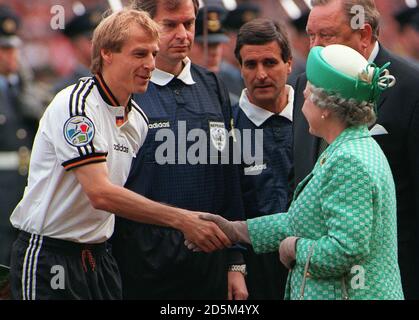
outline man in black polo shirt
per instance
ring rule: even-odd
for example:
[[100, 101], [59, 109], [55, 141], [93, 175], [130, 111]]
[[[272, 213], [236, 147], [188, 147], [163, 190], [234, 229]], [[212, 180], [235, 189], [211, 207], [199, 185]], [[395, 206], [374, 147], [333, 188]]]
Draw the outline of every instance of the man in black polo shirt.
[[[247, 141], [243, 141], [242, 151], [243, 155], [243, 163], [240, 176], [246, 219], [287, 211], [288, 207], [290, 188], [288, 180], [292, 165], [292, 118], [294, 94], [293, 88], [286, 84], [287, 78], [291, 71], [291, 65], [292, 57], [289, 42], [285, 31], [274, 21], [267, 19], [256, 19], [243, 25], [238, 34], [235, 53], [241, 67], [241, 71], [246, 87], [243, 91], [239, 103], [233, 107], [233, 111], [236, 128], [242, 132], [241, 137], [245, 136], [244, 131], [251, 132], [251, 144]], [[278, 252], [257, 255], [250, 245], [245, 254], [248, 275], [246, 279], [249, 293], [249, 299], [284, 299], [286, 279], [288, 272], [280, 262]], [[255, 162], [251, 164], [245, 157], [245, 153], [255, 155], [258, 147], [264, 150], [261, 158], [256, 157]]]
[[[198, 1], [192, 0], [169, 1], [143, 0], [136, 3], [137, 8], [148, 11], [156, 22], [161, 25], [160, 51], [156, 58], [156, 68], [152, 75], [149, 88], [145, 94], [135, 95], [135, 100], [142, 107], [150, 122], [147, 139], [133, 163], [126, 187], [150, 199], [183, 208], [220, 214], [232, 220], [244, 219], [237, 168], [230, 164], [221, 164], [229, 154], [232, 142], [227, 132], [231, 127], [231, 108], [227, 92], [214, 73], [192, 64], [188, 56], [193, 44]], [[121, 272], [124, 299], [245, 299], [247, 295], [244, 278], [244, 261], [240, 251], [232, 249], [207, 254], [190, 252], [184, 244], [184, 236], [173, 228], [163, 228], [145, 224], [132, 223], [125, 219], [117, 219], [113, 242], [115, 255]]]

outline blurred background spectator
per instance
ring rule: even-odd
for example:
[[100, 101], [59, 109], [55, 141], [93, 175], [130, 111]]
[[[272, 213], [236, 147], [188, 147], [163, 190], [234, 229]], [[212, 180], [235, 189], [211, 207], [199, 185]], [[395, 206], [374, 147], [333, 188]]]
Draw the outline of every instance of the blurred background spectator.
[[190, 54], [191, 61], [219, 75], [221, 79], [228, 89], [231, 103], [236, 104], [239, 100], [240, 91], [243, 87], [243, 85], [239, 69], [223, 61], [223, 52], [225, 49], [223, 45], [230, 42], [230, 38], [226, 34], [222, 23], [227, 13], [226, 9], [218, 5], [213, 4], [200, 8], [197, 16], [195, 32], [195, 42]]
[[227, 12], [224, 8], [216, 6], [210, 6], [206, 7], [203, 7], [199, 10], [196, 21], [195, 34], [195, 43], [191, 52], [190, 57], [193, 62], [197, 64], [205, 67], [211, 71], [217, 73], [220, 71], [220, 67], [223, 55], [223, 43], [227, 43], [229, 40], [222, 26], [222, 22]]

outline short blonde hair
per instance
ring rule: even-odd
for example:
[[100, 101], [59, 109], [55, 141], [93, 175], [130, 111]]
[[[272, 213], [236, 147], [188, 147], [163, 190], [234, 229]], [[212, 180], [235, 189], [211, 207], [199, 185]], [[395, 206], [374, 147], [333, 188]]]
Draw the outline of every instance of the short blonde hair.
[[92, 56], [91, 73], [96, 74], [102, 71], [103, 61], [101, 54], [101, 49], [107, 49], [113, 52], [120, 52], [124, 44], [128, 39], [131, 25], [135, 24], [142, 28], [153, 40], [159, 40], [159, 25], [151, 19], [147, 12], [124, 8], [123, 10], [111, 14], [102, 20], [95, 30], [94, 29], [92, 44]]

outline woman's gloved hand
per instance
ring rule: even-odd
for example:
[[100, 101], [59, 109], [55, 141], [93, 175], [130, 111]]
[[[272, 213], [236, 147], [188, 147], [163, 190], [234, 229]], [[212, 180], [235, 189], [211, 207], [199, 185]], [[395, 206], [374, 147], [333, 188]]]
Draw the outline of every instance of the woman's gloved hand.
[[[230, 221], [218, 215], [207, 213], [202, 213], [198, 216], [204, 220], [211, 221], [217, 224], [220, 228], [230, 240], [233, 244], [241, 242], [242, 243], [246, 243], [250, 244], [250, 238], [248, 233], [247, 224], [245, 221]], [[197, 251], [202, 251], [196, 245], [187, 239], [186, 238], [185, 244], [190, 250]]]

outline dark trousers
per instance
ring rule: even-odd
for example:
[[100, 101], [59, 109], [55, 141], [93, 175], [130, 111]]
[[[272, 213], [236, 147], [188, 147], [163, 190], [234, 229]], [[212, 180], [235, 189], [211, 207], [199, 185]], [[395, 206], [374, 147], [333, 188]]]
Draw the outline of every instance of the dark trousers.
[[11, 283], [12, 299], [25, 300], [47, 300], [56, 299], [60, 300], [77, 299], [81, 300], [88, 299], [122, 299], [121, 282], [118, 267], [110, 251], [110, 247], [107, 243], [95, 244], [81, 244], [28, 233], [21, 231], [12, 248], [10, 279]]
[[282, 264], [279, 259], [279, 255], [278, 251], [272, 253], [256, 254], [250, 245], [247, 251], [244, 255], [247, 267], [247, 272], [246, 283], [249, 294], [248, 300], [284, 300], [286, 283], [287, 281], [288, 271]]
[[192, 252], [184, 244], [183, 235], [177, 230], [149, 225], [133, 223], [129, 221], [120, 219], [116, 226], [116, 231], [112, 239], [113, 251], [121, 273], [123, 288], [123, 298], [131, 300], [164, 300], [168, 299], [183, 300], [221, 300], [227, 298], [227, 254], [225, 250], [217, 251], [209, 254]]

